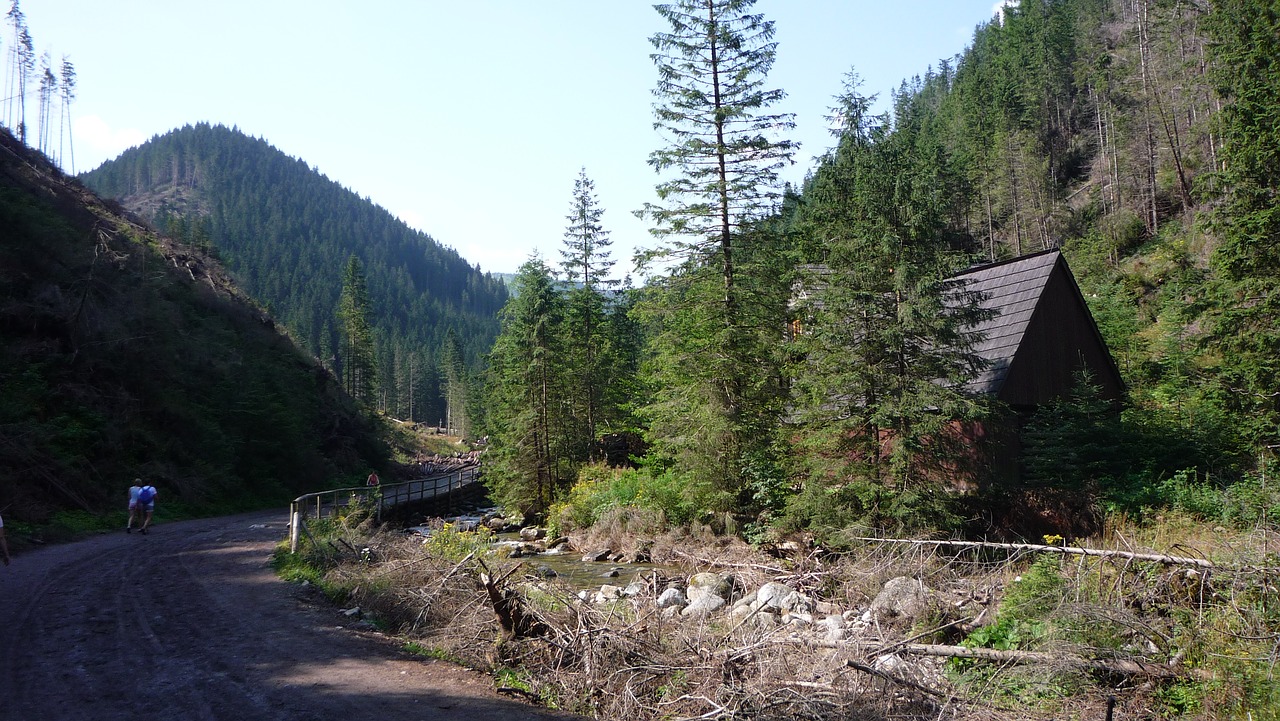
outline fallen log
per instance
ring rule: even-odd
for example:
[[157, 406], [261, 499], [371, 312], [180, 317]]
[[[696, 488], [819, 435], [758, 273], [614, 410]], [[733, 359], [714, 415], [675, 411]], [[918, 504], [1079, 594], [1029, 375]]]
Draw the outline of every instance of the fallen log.
[[929, 545], [951, 547], [1020, 550], [1101, 557], [1112, 557], [1161, 563], [1167, 565], [1188, 565], [1208, 569], [1218, 568], [1213, 562], [1205, 559], [1175, 556], [1155, 553], [1143, 553], [1104, 549], [1038, 544], [1006, 543], [966, 541], [902, 539], [887, 539], [867, 537], [856, 537], [849, 540], [877, 543], [915, 545]]
[[869, 654], [886, 652], [952, 658], [961, 658], [990, 661], [1006, 664], [1037, 664], [1066, 666], [1130, 676], [1141, 676], [1160, 679], [1192, 677], [1201, 680], [1212, 680], [1212, 675], [1201, 669], [1189, 669], [1171, 664], [1157, 663], [1139, 659], [1093, 659], [1065, 654], [1020, 650], [1006, 650], [949, 645], [908, 643], [868, 644], [855, 641], [835, 641], [827, 639], [807, 639], [791, 637], [774, 640], [776, 643], [838, 649], [846, 649]]

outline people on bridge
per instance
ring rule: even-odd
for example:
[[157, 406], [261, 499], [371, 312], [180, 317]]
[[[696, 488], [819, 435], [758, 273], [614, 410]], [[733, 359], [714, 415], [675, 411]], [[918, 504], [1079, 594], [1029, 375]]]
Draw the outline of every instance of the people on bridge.
[[380, 481], [378, 476], [375, 470], [370, 473], [367, 479], [367, 486], [373, 487], [380, 485]]

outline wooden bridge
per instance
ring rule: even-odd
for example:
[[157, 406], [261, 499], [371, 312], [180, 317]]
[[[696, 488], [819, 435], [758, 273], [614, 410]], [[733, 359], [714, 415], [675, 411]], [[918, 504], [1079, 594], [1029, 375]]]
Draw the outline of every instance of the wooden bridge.
[[480, 468], [478, 464], [460, 468], [451, 472], [413, 480], [376, 486], [363, 486], [334, 489], [302, 495], [292, 501], [290, 507], [290, 543], [291, 553], [296, 553], [301, 534], [305, 532], [305, 522], [310, 518], [320, 518], [333, 515], [340, 509], [358, 503], [368, 503], [374, 506], [376, 518], [381, 519], [382, 512], [403, 504], [446, 497], [477, 482], [480, 477]]

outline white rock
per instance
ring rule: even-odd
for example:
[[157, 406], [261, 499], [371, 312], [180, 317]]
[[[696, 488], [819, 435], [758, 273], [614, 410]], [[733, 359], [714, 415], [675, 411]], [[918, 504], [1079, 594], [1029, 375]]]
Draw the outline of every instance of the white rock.
[[656, 601], [657, 606], [664, 609], [671, 608], [682, 608], [688, 604], [688, 600], [683, 592], [678, 588], [669, 588], [661, 593]]
[[874, 617], [882, 621], [898, 619], [907, 622], [913, 621], [928, 608], [929, 592], [920, 580], [904, 576], [892, 579], [886, 583], [883, 589], [872, 603], [870, 609]]
[[730, 622], [735, 625], [742, 623], [746, 618], [755, 612], [750, 606], [736, 605], [731, 610], [729, 614]]
[[813, 609], [813, 601], [807, 596], [797, 591], [793, 591], [782, 599], [781, 605], [785, 610], [806, 613], [812, 613]]
[[757, 602], [762, 606], [780, 609], [786, 608], [783, 603], [784, 599], [795, 593], [795, 590], [788, 585], [776, 582], [767, 582], [757, 590], [755, 596]]
[[728, 580], [719, 574], [709, 572], [697, 573], [690, 578], [686, 594], [691, 603], [696, 602], [699, 598], [710, 595], [719, 597], [722, 601], [729, 596], [731, 587]]
[[691, 600], [690, 604], [680, 612], [682, 616], [688, 618], [698, 616], [705, 616], [719, 609], [725, 605], [726, 601], [721, 597], [717, 595], [704, 595], [696, 599]]

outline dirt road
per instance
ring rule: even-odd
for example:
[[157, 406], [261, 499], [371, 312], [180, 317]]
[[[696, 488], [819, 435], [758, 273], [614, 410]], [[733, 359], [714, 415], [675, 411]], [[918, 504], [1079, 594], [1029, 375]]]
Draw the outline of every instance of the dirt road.
[[487, 677], [447, 664], [410, 657], [382, 635], [341, 628], [346, 621], [330, 607], [305, 601], [297, 588], [278, 579], [267, 563], [276, 543], [286, 535], [284, 511], [159, 525], [148, 536], [120, 532], [22, 554], [8, 568], [0, 566], [0, 718], [8, 721], [226, 719], [338, 720], [342, 721], [414, 719], [459, 720], [567, 718], [496, 696]]

